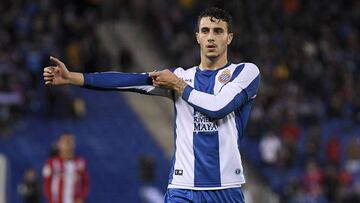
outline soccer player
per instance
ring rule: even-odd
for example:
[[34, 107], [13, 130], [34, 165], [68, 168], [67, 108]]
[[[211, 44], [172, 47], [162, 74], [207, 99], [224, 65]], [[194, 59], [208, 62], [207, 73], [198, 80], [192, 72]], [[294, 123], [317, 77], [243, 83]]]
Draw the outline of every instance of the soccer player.
[[202, 12], [198, 19], [198, 26], [196, 34], [197, 41], [200, 46], [200, 52], [201, 60], [199, 65], [185, 70], [181, 67], [169, 70], [141, 74], [131, 73], [111, 72], [93, 73], [85, 74], [68, 71], [65, 65], [58, 59], [51, 57], [51, 61], [56, 65], [44, 68], [44, 79], [46, 85], [61, 85], [68, 84], [82, 86], [87, 88], [126, 91], [132, 91], [150, 95], [159, 95], [168, 97], [175, 102], [175, 142], [173, 159], [169, 177], [168, 188], [165, 197], [165, 202], [213, 202], [240, 203], [244, 202], [244, 197], [240, 186], [245, 183], [240, 152], [240, 141], [247, 123], [250, 111], [259, 86], [260, 76], [258, 67], [251, 63], [242, 63], [236, 64], [228, 62], [227, 49], [233, 38], [231, 22], [231, 17], [226, 11], [216, 8], [211, 8]]
[[44, 183], [43, 185], [44, 189], [44, 193], [48, 203], [84, 203], [89, 191], [89, 179], [85, 161], [81, 156], [76, 156], [74, 152], [75, 148], [75, 137], [71, 134], [64, 134], [60, 136], [57, 144], [58, 150], [58, 155], [54, 156], [47, 160], [43, 170]]

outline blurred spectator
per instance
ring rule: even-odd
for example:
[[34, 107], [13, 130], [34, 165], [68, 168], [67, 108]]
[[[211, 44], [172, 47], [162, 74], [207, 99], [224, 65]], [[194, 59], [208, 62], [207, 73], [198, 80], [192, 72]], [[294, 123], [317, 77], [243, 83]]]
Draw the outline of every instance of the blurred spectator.
[[0, 71], [0, 136], [8, 133], [9, 126], [15, 123], [20, 117], [22, 109], [23, 99], [24, 99], [22, 90], [20, 86], [18, 85], [11, 72], [1, 73]]
[[324, 190], [325, 197], [327, 198], [328, 202], [339, 202], [339, 189], [341, 184], [340, 183], [338, 172], [336, 165], [332, 164], [328, 164], [325, 169], [323, 180], [322, 182], [322, 186]]
[[340, 142], [337, 136], [335, 135], [333, 135], [326, 144], [325, 148], [326, 152], [326, 158], [328, 163], [338, 165], [340, 161]]
[[18, 191], [21, 196], [22, 196], [24, 203], [40, 203], [40, 184], [36, 175], [36, 173], [34, 169], [30, 168], [25, 171], [23, 182], [18, 186]]
[[280, 134], [284, 144], [283, 150], [285, 150], [285, 156], [283, 156], [284, 160], [285, 166], [289, 167], [293, 165], [296, 154], [297, 154], [296, 147], [297, 142], [300, 136], [300, 128], [298, 124], [297, 123], [296, 118], [293, 111], [290, 110], [288, 113], [288, 121], [284, 122], [280, 128]]
[[305, 150], [303, 159], [305, 160], [314, 159], [318, 160], [319, 150], [320, 150], [321, 136], [321, 131], [319, 127], [315, 126], [310, 126], [312, 127], [309, 127], [308, 133], [306, 137]]
[[261, 156], [264, 163], [268, 165], [275, 165], [278, 161], [280, 151], [282, 146], [279, 138], [275, 133], [270, 131], [271, 132], [267, 132], [262, 138], [259, 145], [260, 149]]
[[73, 135], [65, 133], [61, 135], [59, 139], [57, 144], [58, 150], [58, 155], [51, 157], [46, 162], [43, 168], [44, 188], [44, 194], [46, 198], [48, 203], [84, 203], [88, 195], [89, 189], [89, 179], [86, 165], [86, 161], [81, 157], [75, 155], [75, 139]]
[[301, 183], [300, 182], [297, 178], [291, 179], [287, 187], [287, 190], [285, 195], [287, 196], [287, 201], [290, 203], [302, 203], [306, 202], [306, 195]]
[[305, 173], [302, 180], [305, 191], [308, 198], [313, 199], [322, 199], [323, 197], [323, 190], [321, 184], [323, 180], [323, 174], [316, 161], [310, 159], [307, 163]]
[[47, 112], [47, 116], [51, 117], [70, 118], [82, 118], [86, 113], [86, 107], [85, 103], [81, 98], [77, 98], [72, 95], [71, 88], [67, 87], [63, 87], [49, 88], [47, 86], [46, 90]]
[[359, 137], [354, 137], [350, 139], [347, 148], [347, 159], [345, 162], [345, 168], [350, 172], [353, 174], [360, 174], [360, 141]]
[[141, 184], [139, 194], [140, 194], [141, 202], [144, 203], [163, 203], [164, 201], [164, 194], [157, 188], [154, 185], [155, 174], [154, 173], [156, 169], [155, 168], [154, 158], [147, 156], [142, 156], [139, 161], [140, 165], [140, 172]]

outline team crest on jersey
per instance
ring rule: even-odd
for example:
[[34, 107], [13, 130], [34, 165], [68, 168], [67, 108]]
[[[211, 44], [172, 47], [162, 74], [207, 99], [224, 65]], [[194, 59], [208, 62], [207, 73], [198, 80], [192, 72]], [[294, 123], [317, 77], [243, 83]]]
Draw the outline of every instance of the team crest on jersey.
[[216, 132], [218, 128], [216, 121], [213, 121], [208, 117], [204, 115], [197, 111], [196, 111], [194, 115], [194, 130], [196, 133], [201, 132]]
[[232, 75], [231, 74], [230, 70], [226, 69], [225, 70], [224, 69], [220, 75], [219, 74], [218, 80], [220, 83], [225, 84], [230, 81]]

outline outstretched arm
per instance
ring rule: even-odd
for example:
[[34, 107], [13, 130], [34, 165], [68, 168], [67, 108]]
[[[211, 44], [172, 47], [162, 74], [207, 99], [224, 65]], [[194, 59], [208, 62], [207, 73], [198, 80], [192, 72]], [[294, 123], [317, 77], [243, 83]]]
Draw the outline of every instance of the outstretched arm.
[[43, 74], [46, 85], [74, 85], [81, 86], [85, 88], [99, 90], [107, 90], [128, 91], [151, 95], [156, 95], [161, 96], [172, 97], [171, 90], [162, 88], [157, 88], [153, 86], [152, 81], [148, 73], [134, 73], [112, 72], [88, 73], [84, 73], [69, 72], [64, 63], [54, 57], [50, 57], [50, 59], [55, 65], [44, 68], [44, 72]]

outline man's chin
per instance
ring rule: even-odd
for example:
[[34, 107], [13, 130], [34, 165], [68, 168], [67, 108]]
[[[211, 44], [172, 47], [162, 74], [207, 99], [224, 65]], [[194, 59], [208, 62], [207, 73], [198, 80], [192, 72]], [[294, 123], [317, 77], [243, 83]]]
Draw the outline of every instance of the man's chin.
[[215, 58], [219, 57], [219, 54], [217, 53], [207, 53], [206, 56], [208, 58]]

